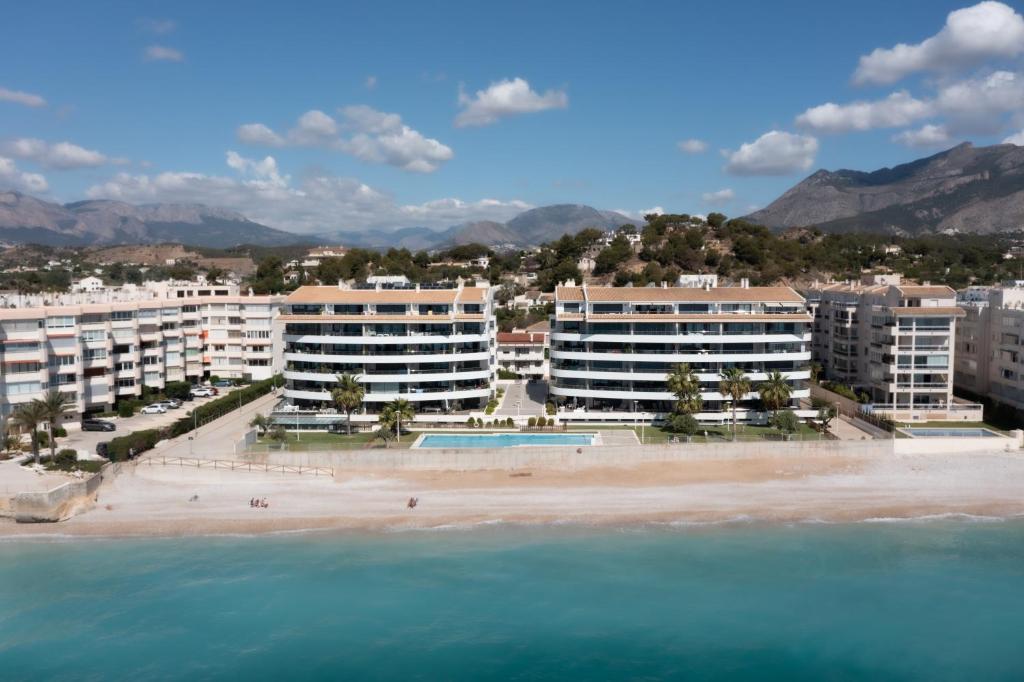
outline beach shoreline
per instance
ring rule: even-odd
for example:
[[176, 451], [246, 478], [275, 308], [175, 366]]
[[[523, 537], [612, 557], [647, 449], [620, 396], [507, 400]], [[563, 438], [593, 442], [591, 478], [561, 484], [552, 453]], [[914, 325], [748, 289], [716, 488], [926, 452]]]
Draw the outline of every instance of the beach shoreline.
[[[902, 456], [776, 456], [730, 457], [567, 470], [536, 467], [517, 471], [338, 470], [334, 477], [217, 470], [140, 464], [104, 483], [94, 508], [58, 524], [17, 524], [7, 518], [0, 522], [0, 537], [109, 537], [255, 535], [310, 531], [382, 532], [483, 527], [490, 524], [609, 526], [692, 525], [734, 523], [846, 523], [872, 520], [938, 518], [953, 515], [983, 519], [1024, 517], [1024, 456], [1003, 452]], [[250, 508], [248, 500], [267, 498], [269, 508]], [[419, 498], [415, 510], [407, 507], [409, 497]]]

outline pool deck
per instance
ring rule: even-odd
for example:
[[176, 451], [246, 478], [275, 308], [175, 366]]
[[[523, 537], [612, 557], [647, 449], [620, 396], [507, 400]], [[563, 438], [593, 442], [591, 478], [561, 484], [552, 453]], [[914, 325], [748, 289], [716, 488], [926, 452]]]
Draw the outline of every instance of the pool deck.
[[963, 428], [949, 427], [936, 427], [916, 426], [899, 428], [898, 431], [911, 438], [976, 438], [980, 437], [987, 438], [991, 437], [1008, 439], [1008, 436], [992, 429], [980, 427], [967, 427]]

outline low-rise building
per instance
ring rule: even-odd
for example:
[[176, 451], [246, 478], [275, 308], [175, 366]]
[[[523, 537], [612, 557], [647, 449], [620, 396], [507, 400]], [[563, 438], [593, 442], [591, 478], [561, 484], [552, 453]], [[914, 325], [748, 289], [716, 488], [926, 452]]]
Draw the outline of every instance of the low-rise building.
[[499, 368], [509, 372], [513, 372], [523, 378], [532, 380], [546, 378], [548, 373], [547, 350], [548, 333], [536, 333], [524, 330], [514, 330], [510, 332], [497, 332], [497, 363]]
[[699, 378], [704, 406], [697, 419], [720, 422], [728, 418], [729, 402], [718, 390], [725, 369], [739, 367], [751, 381], [752, 389], [739, 404], [738, 416], [743, 420], [763, 417], [756, 385], [777, 369], [792, 387], [791, 404], [809, 396], [811, 321], [803, 298], [790, 287], [597, 287], [570, 283], [556, 288], [551, 337], [550, 394], [563, 409], [566, 419], [585, 418], [585, 412], [608, 412], [630, 421], [636, 412], [661, 416], [673, 410], [676, 398], [668, 389], [667, 376], [677, 364], [688, 363]]

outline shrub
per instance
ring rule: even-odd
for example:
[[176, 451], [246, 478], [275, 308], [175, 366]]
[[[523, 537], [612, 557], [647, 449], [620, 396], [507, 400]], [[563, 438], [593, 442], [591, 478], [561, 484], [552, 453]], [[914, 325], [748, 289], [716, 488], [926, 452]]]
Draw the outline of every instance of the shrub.
[[484, 426], [484, 422], [482, 418], [478, 417], [476, 419], [477, 426], [482, 428]]
[[536, 417], [531, 416], [530, 418], [529, 416], [528, 423], [527, 421], [529, 427], [536, 427], [538, 421]]
[[789, 410], [785, 410], [776, 413], [771, 420], [771, 424], [782, 433], [789, 434], [796, 432], [799, 427], [799, 420], [795, 413]]
[[503, 368], [499, 367], [497, 371], [498, 379], [505, 380], [515, 380], [519, 378], [519, 374], [513, 371]]
[[472, 416], [467, 419], [466, 426], [470, 428], [471, 428], [475, 427], [475, 420]]
[[183, 381], [166, 382], [164, 392], [167, 398], [180, 400], [183, 401], [188, 398], [192, 386], [189, 382]]
[[157, 442], [163, 439], [164, 435], [161, 430], [150, 429], [133, 432], [124, 436], [114, 438], [108, 443], [107, 458], [112, 461], [125, 461], [129, 459], [131, 450], [136, 457], [143, 452], [153, 448]]
[[493, 413], [498, 406], [498, 401], [492, 398], [488, 403], [485, 409], [485, 414], [489, 415]]
[[551, 416], [556, 414], [557, 410], [555, 404], [549, 401], [545, 405], [547, 415]]
[[55, 438], [66, 437], [67, 433], [66, 429], [62, 426], [56, 426], [53, 430]]
[[545, 417], [544, 416], [540, 416], [538, 417], [537, 418], [537, 426], [539, 427], [543, 427], [547, 425], [547, 421]]
[[666, 419], [665, 424], [666, 430], [676, 433], [681, 433], [687, 435], [693, 435], [699, 430], [699, 424], [695, 418], [690, 414], [672, 414]]
[[120, 401], [117, 406], [117, 415], [124, 418], [131, 417], [134, 413], [135, 409], [133, 403], [130, 401]]
[[515, 423], [513, 419], [511, 417], [507, 417], [505, 421], [505, 426], [508, 427], [514, 427]]
[[74, 449], [64, 448], [57, 452], [54, 460], [50, 463], [50, 467], [67, 471], [75, 469], [77, 464], [77, 454]]
[[826, 389], [851, 400], [859, 400], [858, 396], [853, 389], [846, 385], [833, 382], [823, 382], [822, 385]]

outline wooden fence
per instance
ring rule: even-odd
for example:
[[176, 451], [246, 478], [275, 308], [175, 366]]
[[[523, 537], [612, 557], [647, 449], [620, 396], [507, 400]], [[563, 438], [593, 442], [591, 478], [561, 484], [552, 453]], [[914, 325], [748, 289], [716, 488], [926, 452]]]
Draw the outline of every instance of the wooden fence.
[[309, 466], [298, 464], [279, 464], [194, 458], [149, 456], [138, 459], [138, 463], [151, 466], [156, 465], [188, 467], [200, 469], [205, 468], [235, 471], [250, 471], [289, 474], [310, 474], [316, 476], [326, 476], [333, 477], [334, 469], [329, 467]]

